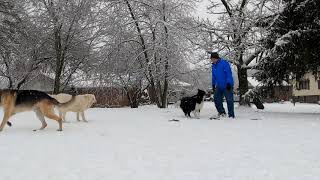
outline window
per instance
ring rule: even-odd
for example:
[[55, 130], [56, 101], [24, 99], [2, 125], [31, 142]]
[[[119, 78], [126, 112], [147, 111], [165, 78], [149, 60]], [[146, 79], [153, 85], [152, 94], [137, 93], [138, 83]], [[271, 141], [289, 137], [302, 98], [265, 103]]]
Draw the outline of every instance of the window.
[[[297, 89], [300, 90], [309, 90], [310, 88], [310, 80], [309, 79], [307, 80], [302, 80], [297, 83]], [[318, 85], [319, 87], [319, 82]]]

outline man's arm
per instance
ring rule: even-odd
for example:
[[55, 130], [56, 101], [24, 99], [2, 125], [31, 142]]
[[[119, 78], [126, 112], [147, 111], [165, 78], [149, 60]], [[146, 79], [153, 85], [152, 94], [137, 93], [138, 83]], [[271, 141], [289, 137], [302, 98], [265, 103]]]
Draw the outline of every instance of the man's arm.
[[212, 86], [214, 87], [216, 83], [216, 78], [214, 74], [214, 69], [212, 65]]
[[226, 80], [227, 84], [230, 84], [232, 87], [234, 83], [232, 73], [231, 66], [227, 61], [225, 65]]

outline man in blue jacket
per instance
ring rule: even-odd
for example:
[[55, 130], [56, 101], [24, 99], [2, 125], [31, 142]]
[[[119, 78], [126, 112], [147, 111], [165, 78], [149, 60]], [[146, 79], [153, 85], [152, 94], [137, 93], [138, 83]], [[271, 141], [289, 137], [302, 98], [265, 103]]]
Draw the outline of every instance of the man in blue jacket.
[[231, 68], [229, 62], [219, 57], [219, 53], [213, 52], [210, 57], [212, 64], [212, 87], [214, 94], [214, 101], [216, 108], [218, 112], [219, 113], [217, 117], [213, 117], [210, 119], [218, 119], [222, 116], [223, 117], [227, 115], [223, 106], [223, 97], [227, 98], [226, 99], [228, 110], [228, 116], [229, 118], [233, 118], [235, 117], [234, 112], [234, 108], [233, 89], [234, 83]]

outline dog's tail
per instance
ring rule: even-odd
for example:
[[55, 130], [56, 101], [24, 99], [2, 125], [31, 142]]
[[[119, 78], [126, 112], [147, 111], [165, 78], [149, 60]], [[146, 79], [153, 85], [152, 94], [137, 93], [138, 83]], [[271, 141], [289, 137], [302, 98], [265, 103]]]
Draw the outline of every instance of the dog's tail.
[[69, 106], [71, 104], [75, 101], [75, 97], [77, 96], [73, 95], [72, 94], [72, 98], [68, 101], [64, 103], [61, 103], [56, 99], [52, 97], [50, 97], [50, 101], [55, 105], [59, 107]]
[[176, 102], [175, 105], [176, 108], [179, 108], [181, 104], [181, 100], [180, 100]]

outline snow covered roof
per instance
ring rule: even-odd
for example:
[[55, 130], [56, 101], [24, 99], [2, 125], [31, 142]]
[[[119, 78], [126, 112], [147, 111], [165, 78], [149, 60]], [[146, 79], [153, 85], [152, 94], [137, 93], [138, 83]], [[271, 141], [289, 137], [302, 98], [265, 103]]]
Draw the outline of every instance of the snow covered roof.
[[71, 86], [74, 86], [78, 88], [82, 88], [99, 87], [112, 87], [112, 84], [104, 82], [94, 79], [86, 79], [84, 80], [78, 80], [71, 82], [70, 83]]
[[176, 85], [184, 87], [188, 87], [192, 86], [192, 85], [186, 82], [176, 79], [172, 79], [171, 81], [173, 85]]

